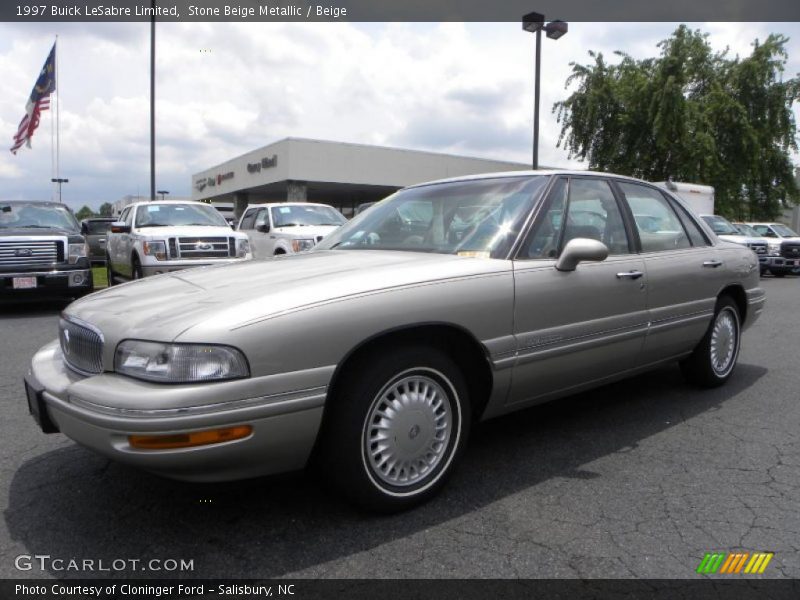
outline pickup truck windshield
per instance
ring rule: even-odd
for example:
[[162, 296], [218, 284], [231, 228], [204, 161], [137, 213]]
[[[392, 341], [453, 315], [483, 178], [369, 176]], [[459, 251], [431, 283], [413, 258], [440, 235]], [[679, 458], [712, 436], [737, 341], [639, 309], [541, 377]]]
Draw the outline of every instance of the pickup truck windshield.
[[701, 218], [711, 227], [715, 234], [720, 235], [741, 235], [737, 229], [728, 221], [723, 217], [714, 215], [712, 216], [706, 215]]
[[225, 220], [216, 209], [210, 206], [196, 204], [160, 203], [154, 203], [139, 206], [136, 213], [135, 224], [136, 228], [171, 226], [204, 226], [229, 227]]
[[370, 209], [356, 216], [348, 223], [327, 236], [313, 251], [320, 251], [335, 248], [345, 250], [394, 250], [448, 254], [478, 257], [505, 257], [548, 177], [544, 176], [525, 176], [425, 185], [400, 191]]
[[77, 232], [80, 230], [77, 221], [69, 210], [65, 207], [48, 204], [38, 204], [21, 202], [7, 203], [0, 203], [0, 229], [30, 228], [35, 229], [58, 229]]

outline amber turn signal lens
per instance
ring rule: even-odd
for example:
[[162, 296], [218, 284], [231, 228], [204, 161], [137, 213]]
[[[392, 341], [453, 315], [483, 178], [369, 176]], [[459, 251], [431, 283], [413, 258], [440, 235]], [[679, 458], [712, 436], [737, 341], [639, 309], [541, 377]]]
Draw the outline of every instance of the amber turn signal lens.
[[173, 449], [207, 445], [231, 441], [246, 438], [252, 433], [252, 425], [243, 425], [227, 428], [201, 431], [181, 434], [163, 435], [132, 435], [128, 437], [131, 447], [143, 450], [150, 450]]

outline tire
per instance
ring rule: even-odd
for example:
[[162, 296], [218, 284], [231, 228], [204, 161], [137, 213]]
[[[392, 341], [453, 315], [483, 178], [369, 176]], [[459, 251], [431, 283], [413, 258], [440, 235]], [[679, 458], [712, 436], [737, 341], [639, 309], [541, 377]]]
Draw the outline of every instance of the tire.
[[134, 256], [132, 259], [131, 270], [132, 280], [138, 280], [143, 278], [143, 273], [140, 262], [138, 257]]
[[109, 288], [115, 284], [114, 277], [114, 273], [111, 264], [110, 256], [106, 256], [106, 272], [108, 284], [107, 284]]
[[741, 321], [738, 308], [734, 300], [728, 296], [722, 296], [718, 299], [713, 320], [703, 338], [690, 356], [680, 364], [685, 377], [690, 383], [709, 388], [717, 387], [725, 383], [730, 377], [736, 365], [741, 343]]
[[[348, 369], [329, 402], [317, 456], [326, 476], [339, 491], [357, 505], [372, 511], [387, 513], [405, 510], [428, 500], [440, 490], [454, 469], [466, 444], [471, 421], [471, 411], [464, 377], [452, 359], [440, 350], [426, 346], [408, 345], [364, 359]], [[385, 412], [389, 404], [393, 410]]]
[[772, 271], [773, 276], [777, 278], [781, 278], [785, 277], [786, 273], [785, 271]]

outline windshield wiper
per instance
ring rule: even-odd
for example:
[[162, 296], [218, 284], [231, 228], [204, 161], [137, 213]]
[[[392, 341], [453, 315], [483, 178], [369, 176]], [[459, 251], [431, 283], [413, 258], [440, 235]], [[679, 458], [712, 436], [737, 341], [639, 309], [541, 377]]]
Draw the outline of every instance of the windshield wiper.
[[277, 225], [276, 227], [280, 228], [281, 227], [300, 226], [303, 224], [295, 223], [284, 223], [286, 224]]
[[169, 224], [153, 223], [147, 223], [149, 224], [138, 225], [137, 228], [142, 228], [159, 227], [163, 227], [170, 226]]

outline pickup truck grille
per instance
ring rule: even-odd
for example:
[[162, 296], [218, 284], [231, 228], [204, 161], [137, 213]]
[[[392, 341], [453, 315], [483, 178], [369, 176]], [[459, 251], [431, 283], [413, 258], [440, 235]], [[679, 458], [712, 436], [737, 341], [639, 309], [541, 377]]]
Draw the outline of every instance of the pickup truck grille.
[[785, 258], [791, 258], [800, 259], [800, 243], [796, 242], [783, 242], [781, 245], [781, 256]]
[[59, 339], [64, 361], [70, 367], [79, 372], [86, 374], [94, 374], [103, 372], [102, 352], [103, 348], [103, 339], [100, 333], [90, 328], [65, 319], [60, 319], [59, 328]]
[[231, 245], [227, 237], [182, 237], [177, 239], [178, 255], [181, 259], [224, 258], [235, 256], [235, 244], [233, 253], [231, 253]]
[[62, 243], [55, 240], [39, 240], [35, 241], [15, 240], [0, 241], [0, 267], [41, 267], [50, 266], [59, 262], [63, 261], [64, 252]]
[[753, 242], [748, 244], [748, 247], [753, 250], [756, 254], [761, 255], [766, 255], [768, 250], [767, 244], [763, 242]]

